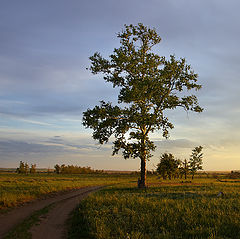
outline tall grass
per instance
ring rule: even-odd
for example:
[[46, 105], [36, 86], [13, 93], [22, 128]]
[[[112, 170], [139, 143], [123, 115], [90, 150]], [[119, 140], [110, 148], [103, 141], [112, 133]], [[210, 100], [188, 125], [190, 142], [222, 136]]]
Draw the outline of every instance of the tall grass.
[[[220, 184], [208, 179], [207, 183], [201, 180], [194, 185], [182, 185], [178, 183], [174, 184], [150, 187], [145, 191], [137, 189], [133, 187], [118, 187], [114, 186], [106, 189], [89, 197], [81, 203], [74, 213], [72, 221], [72, 226], [69, 232], [69, 238], [87, 238], [104, 239], [113, 238], [124, 239], [129, 238], [133, 239], [186, 238], [240, 238], [240, 184]], [[224, 192], [224, 197], [217, 197], [219, 191]]]

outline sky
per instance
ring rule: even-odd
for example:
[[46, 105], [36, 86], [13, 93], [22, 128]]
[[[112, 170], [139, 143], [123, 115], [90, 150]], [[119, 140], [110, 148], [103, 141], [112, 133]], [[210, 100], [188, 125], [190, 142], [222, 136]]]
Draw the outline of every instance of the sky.
[[20, 160], [29, 163], [36, 163], [38, 167], [52, 168], [56, 164], [72, 164], [82, 166], [89, 166], [95, 169], [122, 170], [139, 170], [140, 164], [139, 159], [124, 160], [121, 156], [111, 156], [112, 144], [100, 145], [91, 138], [91, 130], [82, 127], [82, 113], [98, 104], [100, 100], [116, 102], [118, 91], [103, 80], [101, 75], [92, 75], [86, 68], [90, 66], [89, 57], [99, 51], [106, 59], [120, 44], [117, 35], [125, 25], [141, 23], [156, 30], [162, 39], [157, 48], [157, 54], [164, 56], [175, 55], [178, 59], [184, 57], [198, 75], [198, 81], [203, 87], [197, 94], [200, 104], [205, 110], [200, 114], [178, 110], [169, 112], [169, 119], [176, 127], [170, 131], [170, 139], [164, 140], [160, 131], [155, 133], [151, 137], [157, 145], [154, 155], [147, 164], [149, 170], [154, 169], [162, 153], [172, 153], [178, 158], [183, 159], [188, 158], [193, 148], [202, 144], [204, 153], [203, 164], [204, 170], [240, 170], [240, 127], [239, 123], [240, 113], [240, 49], [239, 45], [240, 39], [239, 14], [240, 4], [239, 0], [124, 0], [44, 0], [40, 1], [30, 0], [1, 0], [0, 17], [0, 167], [17, 167]]

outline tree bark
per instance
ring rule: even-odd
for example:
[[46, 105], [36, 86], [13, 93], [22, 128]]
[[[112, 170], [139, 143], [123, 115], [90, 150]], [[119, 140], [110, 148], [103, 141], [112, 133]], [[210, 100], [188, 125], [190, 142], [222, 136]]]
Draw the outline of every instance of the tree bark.
[[145, 157], [142, 157], [141, 160], [141, 177], [139, 181], [138, 182], [138, 188], [145, 188], [146, 186], [146, 161]]
[[146, 134], [145, 136], [146, 132], [146, 126], [143, 126], [142, 132], [141, 145], [141, 157], [140, 155], [141, 163], [141, 177], [139, 181], [138, 182], [138, 188], [146, 188]]

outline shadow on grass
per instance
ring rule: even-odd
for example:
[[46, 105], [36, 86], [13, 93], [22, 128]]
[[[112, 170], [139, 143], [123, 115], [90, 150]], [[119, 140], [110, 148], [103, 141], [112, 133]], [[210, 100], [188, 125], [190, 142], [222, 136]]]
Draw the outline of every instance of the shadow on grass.
[[199, 198], [206, 197], [206, 195], [202, 195], [197, 193], [187, 192], [181, 192], [183, 193], [179, 192], [175, 193], [174, 192], [171, 192], [167, 193], [149, 193], [145, 195], [141, 195], [147, 198], [151, 198], [168, 199], [184, 199], [188, 198], [193, 199]]
[[70, 239], [80, 239], [78, 238], [85, 239], [94, 239], [95, 237], [91, 234], [91, 230], [89, 226], [88, 220], [86, 219], [86, 215], [84, 214], [84, 210], [81, 209], [82, 205], [80, 204], [72, 213], [67, 223], [68, 225], [68, 234], [67, 238]]
[[[183, 190], [179, 191], [177, 190], [165, 192], [167, 191], [165, 190], [170, 188], [169, 187], [165, 187], [161, 186], [163, 187], [148, 188], [144, 189], [140, 189], [136, 187], [132, 187], [106, 188], [96, 193], [103, 194], [109, 194], [107, 193], [114, 194], [112, 193], [121, 194], [127, 194], [136, 195], [139, 197], [158, 199], [178, 199], [182, 200], [187, 199], [198, 199], [205, 198], [212, 199], [217, 198], [215, 199], [225, 198], [225, 199], [229, 198], [233, 198], [238, 196], [231, 194], [224, 194], [223, 196], [219, 196], [219, 191], [213, 192], [209, 191], [211, 190], [206, 191], [202, 190], [198, 190], [194, 191], [194, 188], [190, 187], [185, 187], [187, 186], [180, 188]], [[195, 188], [199, 188], [199, 186], [195, 186]]]

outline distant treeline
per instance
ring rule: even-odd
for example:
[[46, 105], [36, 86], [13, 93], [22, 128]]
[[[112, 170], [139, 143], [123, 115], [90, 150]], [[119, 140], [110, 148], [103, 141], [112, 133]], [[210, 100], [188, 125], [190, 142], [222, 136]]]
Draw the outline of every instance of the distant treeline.
[[99, 173], [103, 173], [103, 170], [96, 170], [90, 168], [92, 167], [83, 167], [71, 165], [67, 165], [63, 164], [61, 166], [57, 164], [53, 167], [55, 168], [54, 172], [58, 174], [82, 174]]
[[28, 164], [23, 162], [24, 161], [20, 161], [19, 167], [16, 169], [16, 172], [20, 174], [28, 174], [28, 173], [32, 174], [36, 173], [36, 164], [31, 164], [31, 166], [30, 168]]
[[230, 175], [229, 173], [228, 176], [229, 178], [234, 179], [239, 179], [240, 177], [240, 171], [231, 171]]
[[[54, 171], [55, 173], [60, 174], [83, 174], [98, 173], [102, 173], [105, 171], [101, 170], [95, 170], [90, 168], [92, 167], [83, 167], [71, 165], [67, 165], [63, 164], [61, 166], [57, 164], [54, 167]], [[28, 164], [22, 161], [20, 161], [19, 166], [16, 170], [17, 173], [22, 174], [34, 174], [37, 172], [36, 165], [37, 164], [31, 164], [30, 168]], [[53, 170], [48, 169], [46, 172], [51, 173], [53, 172]]]

